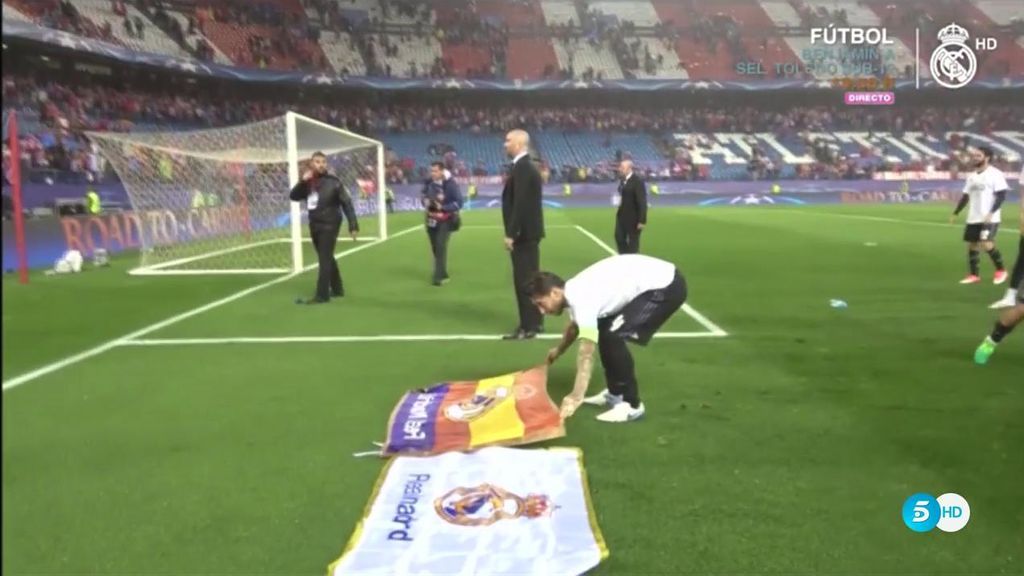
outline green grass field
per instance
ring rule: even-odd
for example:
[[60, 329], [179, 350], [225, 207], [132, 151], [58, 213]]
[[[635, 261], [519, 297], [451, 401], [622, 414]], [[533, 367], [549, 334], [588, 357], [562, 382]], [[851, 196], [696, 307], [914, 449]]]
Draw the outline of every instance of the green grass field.
[[[568, 436], [556, 443], [584, 449], [595, 507], [612, 555], [597, 574], [1021, 574], [1024, 568], [1024, 333], [1012, 334], [986, 368], [974, 366], [970, 356], [995, 319], [987, 306], [1003, 293], [993, 285], [959, 286], [966, 260], [959, 227], [944, 225], [948, 206], [660, 209], [653, 211], [642, 251], [677, 262], [689, 281], [691, 305], [729, 336], [712, 337], [706, 325], [681, 312], [665, 330], [691, 336], [659, 340], [635, 353], [648, 418], [625, 426], [601, 424], [586, 407], [568, 423]], [[303, 337], [499, 335], [515, 325], [511, 273], [495, 211], [469, 212], [451, 248], [452, 284], [440, 289], [429, 285], [428, 245], [416, 214], [391, 219], [392, 238], [379, 244], [339, 245], [353, 252], [340, 260], [349, 296], [326, 306], [296, 307], [294, 298], [312, 294], [313, 273], [269, 283], [268, 277], [127, 277], [135, 258], [117, 258], [113, 267], [72, 277], [34, 276], [28, 287], [3, 279], [3, 570], [5, 574], [322, 574], [348, 541], [383, 463], [350, 456], [383, 438], [389, 411], [403, 391], [443, 380], [481, 378], [540, 364], [552, 341], [302, 341]], [[549, 235], [542, 247], [543, 267], [569, 276], [607, 253], [576, 225], [611, 243], [611, 214], [607, 210], [547, 211]], [[971, 523], [960, 533], [912, 533], [899, 517], [904, 499], [921, 492], [963, 494], [971, 505]], [[571, 388], [573, 361], [564, 358], [551, 372], [549, 386], [557, 400]], [[1017, 221], [1012, 214], [1000, 237], [1008, 262], [1015, 256]], [[831, 309], [831, 298], [847, 300], [849, 309]], [[560, 328], [562, 319], [549, 319], [549, 332]], [[591, 390], [603, 384], [598, 369]]]

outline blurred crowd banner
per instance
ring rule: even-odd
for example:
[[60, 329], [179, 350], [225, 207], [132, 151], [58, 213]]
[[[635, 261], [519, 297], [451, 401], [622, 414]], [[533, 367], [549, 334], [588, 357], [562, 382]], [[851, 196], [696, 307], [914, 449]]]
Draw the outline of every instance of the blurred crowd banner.
[[[827, 80], [779, 79], [755, 79], [735, 81], [673, 80], [538, 80], [420, 79], [345, 77], [321, 72], [275, 70], [236, 67], [166, 55], [139, 52], [109, 43], [39, 26], [31, 23], [4, 19], [2, 30], [3, 37], [53, 45], [67, 49], [106, 57], [127, 63], [151, 66], [206, 77], [270, 83], [291, 82], [310, 85], [347, 87], [380, 90], [446, 89], [461, 90], [504, 90], [515, 91], [601, 89], [645, 91], [754, 90], [833, 89], [832, 83]], [[975, 89], [1018, 89], [1024, 87], [1024, 77], [988, 80], [976, 79], [969, 86]], [[895, 89], [914, 88], [915, 80], [897, 80]], [[921, 86], [926, 88], [939, 86], [931, 80], [921, 80]]]
[[[648, 193], [652, 211], [671, 206], [723, 206], [732, 208], [834, 204], [903, 204], [938, 203], [955, 204], [962, 194], [963, 180], [928, 180], [916, 181], [872, 180], [820, 181], [781, 181], [776, 192], [771, 181], [721, 182], [659, 182], [659, 194]], [[26, 236], [30, 268], [48, 267], [68, 249], [77, 249], [88, 257], [98, 247], [113, 253], [140, 248], [140, 233], [173, 242], [218, 235], [234, 217], [229, 206], [176, 210], [152, 210], [139, 213], [127, 209], [106, 212], [96, 216], [37, 217], [26, 219]], [[544, 188], [545, 209], [586, 208], [607, 208], [611, 227], [618, 198], [616, 183], [572, 184], [568, 196], [562, 184], [549, 184]], [[23, 191], [27, 207], [40, 207], [57, 199], [84, 195], [84, 186], [26, 184]], [[477, 195], [466, 202], [466, 222], [472, 223], [472, 211], [500, 208], [501, 185], [479, 185]], [[420, 211], [420, 185], [395, 185], [395, 212]], [[5, 217], [3, 224], [3, 268], [8, 272], [16, 266], [13, 223]], [[127, 195], [118, 183], [98, 187], [105, 204], [127, 204]], [[364, 216], [376, 213], [376, 197], [364, 197], [356, 201], [357, 213]], [[289, 215], [283, 213], [263, 228], [280, 226], [286, 236]], [[1011, 199], [1016, 200], [1019, 194], [1011, 179]]]

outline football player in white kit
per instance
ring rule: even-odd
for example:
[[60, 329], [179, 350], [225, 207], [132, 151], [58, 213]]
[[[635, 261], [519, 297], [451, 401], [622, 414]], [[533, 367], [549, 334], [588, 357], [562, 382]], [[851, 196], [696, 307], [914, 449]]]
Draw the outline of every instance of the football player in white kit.
[[994, 242], [1001, 220], [1001, 207], [1008, 194], [1008, 186], [1002, 172], [991, 165], [994, 150], [984, 145], [971, 150], [971, 160], [975, 168], [967, 177], [962, 197], [950, 219], [952, 224], [963, 209], [969, 205], [967, 223], [963, 238], [968, 244], [969, 274], [959, 283], [964, 284], [975, 284], [981, 281], [979, 269], [980, 250], [984, 250], [990, 256], [996, 268], [992, 283], [999, 285], [1004, 283], [1008, 277], [1001, 254]]

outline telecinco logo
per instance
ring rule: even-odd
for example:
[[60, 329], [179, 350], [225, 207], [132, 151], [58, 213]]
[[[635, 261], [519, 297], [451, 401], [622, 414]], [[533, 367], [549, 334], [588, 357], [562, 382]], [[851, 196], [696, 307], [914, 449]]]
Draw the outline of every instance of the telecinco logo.
[[957, 532], [968, 524], [970, 517], [970, 506], [963, 497], [955, 493], [945, 493], [937, 498], [925, 493], [918, 493], [909, 497], [904, 503], [902, 509], [902, 518], [908, 528], [917, 532], [927, 532], [936, 527], [945, 532]]

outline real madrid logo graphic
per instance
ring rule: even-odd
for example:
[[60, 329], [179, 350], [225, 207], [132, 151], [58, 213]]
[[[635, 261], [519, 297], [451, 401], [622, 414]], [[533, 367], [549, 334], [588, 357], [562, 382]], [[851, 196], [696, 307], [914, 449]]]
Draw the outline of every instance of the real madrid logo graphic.
[[469, 422], [477, 419], [487, 413], [511, 395], [509, 388], [505, 387], [496, 387], [475, 395], [470, 399], [447, 406], [443, 413], [447, 419], [458, 422]]
[[456, 525], [473, 527], [490, 525], [501, 520], [524, 518], [536, 518], [549, 515], [557, 508], [546, 495], [532, 494], [522, 497], [496, 486], [486, 483], [472, 488], [458, 487], [434, 501], [435, 511], [443, 520]]
[[937, 36], [941, 44], [933, 51], [930, 62], [931, 73], [936, 82], [945, 87], [953, 89], [957, 89], [967, 85], [975, 76], [977, 69], [977, 61], [974, 52], [966, 43], [970, 36], [967, 30], [954, 22], [940, 30]]

